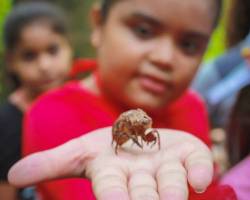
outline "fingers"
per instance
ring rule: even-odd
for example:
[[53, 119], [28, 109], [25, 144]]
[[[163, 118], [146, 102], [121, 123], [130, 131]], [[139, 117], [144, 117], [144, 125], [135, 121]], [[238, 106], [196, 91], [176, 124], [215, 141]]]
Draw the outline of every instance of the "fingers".
[[127, 187], [127, 174], [126, 169], [122, 167], [111, 161], [112, 162], [107, 162], [102, 164], [99, 162], [95, 164], [92, 164], [90, 168], [87, 173], [92, 182], [92, 187], [94, 191], [95, 195], [98, 200], [108, 200], [112, 199], [123, 200], [129, 200], [129, 197]]
[[[168, 154], [179, 158], [188, 172], [187, 176], [189, 184], [193, 187], [196, 192], [200, 192], [205, 191], [208, 186], [211, 182], [213, 177], [213, 161], [210, 150], [208, 148], [203, 142], [194, 136], [190, 134], [184, 132], [178, 131], [172, 131], [171, 130], [172, 134], [161, 135], [163, 146], [165, 145]], [[163, 132], [164, 130], [160, 130]]]
[[196, 192], [200, 193], [204, 191], [205, 191], [208, 186], [212, 181], [213, 173], [213, 162], [211, 154], [208, 148], [205, 147], [205, 144], [204, 147], [197, 148], [186, 157], [185, 162], [185, 166], [188, 172], [188, 180], [190, 184], [194, 189]]
[[131, 175], [128, 182], [128, 187], [131, 199], [134, 200], [158, 200], [159, 198], [157, 190], [157, 185], [155, 180], [152, 174], [147, 170], [136, 170]]
[[186, 171], [179, 159], [169, 158], [163, 158], [163, 161], [156, 173], [156, 177], [158, 185], [158, 189], [159, 195], [161, 200], [186, 200], [188, 197], [188, 189], [187, 184]]
[[145, 166], [141, 167], [141, 163], [149, 163], [144, 161], [125, 162], [122, 158], [122, 162], [117, 156], [115, 160], [113, 157], [107, 158], [108, 157], [103, 157], [98, 159], [94, 160], [88, 164], [86, 174], [92, 181], [92, 185], [95, 195], [98, 200], [108, 200], [112, 199], [123, 200], [146, 200], [151, 199], [158, 200], [159, 198], [157, 191], [157, 185], [151, 170]]
[[81, 140], [75, 139], [65, 144], [53, 149], [33, 154], [23, 159], [15, 164], [10, 170], [8, 174], [8, 179], [11, 184], [18, 187], [22, 187], [46, 180], [49, 180], [57, 178], [72, 177], [79, 176], [83, 174], [84, 168], [84, 164], [85, 160], [93, 156], [90, 155], [86, 155], [86, 152], [83, 147]]

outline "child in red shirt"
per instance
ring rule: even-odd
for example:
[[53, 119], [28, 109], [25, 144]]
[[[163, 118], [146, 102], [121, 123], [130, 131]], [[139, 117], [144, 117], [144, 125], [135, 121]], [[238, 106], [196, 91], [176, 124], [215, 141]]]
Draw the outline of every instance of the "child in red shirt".
[[[80, 81], [70, 82], [60, 89], [43, 96], [35, 104], [26, 117], [24, 129], [24, 154], [29, 154], [55, 147], [69, 140], [103, 127], [111, 126], [120, 113], [132, 108], [143, 108], [153, 119], [153, 126], [157, 128], [168, 128], [186, 131], [196, 136], [209, 145], [208, 132], [208, 123], [205, 109], [203, 103], [198, 96], [188, 89], [189, 84], [196, 72], [212, 31], [216, 23], [220, 8], [219, 1], [191, 0], [141, 0], [112, 1], [104, 0], [101, 7], [96, 6], [92, 12], [94, 27], [91, 39], [92, 43], [97, 49], [97, 61], [85, 61], [84, 66], [94, 69], [94, 73]], [[69, 199], [95, 199], [88, 181], [83, 179], [65, 179], [49, 182], [45, 182], [38, 185], [42, 199], [64, 200]], [[177, 164], [181, 169], [190, 168], [194, 159], [191, 155], [195, 152], [208, 156], [206, 148], [196, 141], [191, 135], [187, 136], [178, 131], [178, 139], [172, 138], [176, 136], [169, 131], [169, 135], [164, 131], [160, 131], [161, 137], [171, 137], [162, 141], [163, 149], [165, 144], [167, 148], [174, 149], [171, 155], [179, 155], [185, 166]], [[109, 139], [109, 128], [102, 131], [107, 133], [104, 138], [94, 132], [82, 137], [88, 139], [78, 139], [84, 142], [83, 148], [91, 149], [100, 153], [100, 147], [105, 153]], [[93, 177], [97, 168], [106, 166], [110, 162], [103, 162], [99, 165], [94, 165], [96, 152], [88, 159], [93, 160], [93, 166], [75, 174], [93, 178], [93, 188], [98, 199], [105, 199], [100, 193], [108, 190], [101, 190], [96, 184], [98, 177]], [[165, 194], [169, 193], [176, 199], [185, 199], [187, 195], [186, 172], [183, 173], [184, 180]], [[68, 165], [64, 162], [67, 158], [61, 163], [52, 162], [56, 165], [48, 167], [57, 170], [64, 166], [66, 171], [50, 175], [46, 178], [68, 176]], [[145, 155], [146, 165], [142, 164], [142, 168], [149, 166], [155, 169], [159, 161], [162, 165], [160, 153], [152, 157], [152, 161], [148, 162], [151, 154]], [[71, 142], [62, 147], [65, 151], [55, 151], [63, 160], [67, 148], [69, 157], [77, 151], [71, 151], [73, 146]], [[204, 190], [210, 181], [203, 177], [206, 183], [201, 185], [198, 179], [189, 182], [197, 190]], [[131, 199], [137, 198], [132, 195], [147, 194], [153, 199], [159, 199], [156, 190], [150, 195], [151, 189], [144, 192], [140, 191], [135, 193], [131, 191]], [[111, 178], [110, 183], [107, 176], [104, 186], [110, 188], [115, 187]], [[34, 162], [37, 168], [42, 168], [41, 176], [43, 176], [44, 163]], [[211, 160], [206, 174], [211, 178]], [[123, 164], [127, 166], [125, 161], [123, 157], [117, 165]], [[35, 181], [42, 180], [39, 174], [34, 176]], [[178, 140], [171, 148], [169, 142]], [[117, 195], [112, 196], [106, 199], [117, 199]], [[79, 145], [74, 144], [74, 150], [78, 145], [78, 150], [82, 151]], [[111, 152], [112, 157], [119, 158], [115, 154]], [[192, 153], [192, 145], [194, 141], [195, 147]], [[111, 169], [113, 174], [118, 169]], [[169, 165], [174, 161], [170, 158]], [[203, 160], [198, 156], [197, 161]], [[172, 178], [161, 180], [164, 182]], [[193, 178], [188, 174], [189, 180]], [[154, 178], [150, 176], [151, 183]], [[134, 180], [134, 175], [129, 178]], [[121, 188], [117, 188], [119, 194]], [[85, 166], [84, 161], [81, 166]], [[136, 166], [132, 163], [132, 167]]]

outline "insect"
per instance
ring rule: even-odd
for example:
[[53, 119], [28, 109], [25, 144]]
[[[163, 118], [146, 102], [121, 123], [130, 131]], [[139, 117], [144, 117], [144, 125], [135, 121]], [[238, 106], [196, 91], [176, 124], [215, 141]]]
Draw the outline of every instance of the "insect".
[[156, 142], [158, 142], [158, 146], [160, 150], [160, 136], [157, 130], [152, 128], [152, 119], [141, 109], [132, 109], [134, 110], [129, 110], [121, 114], [118, 118], [113, 125], [112, 130], [112, 145], [115, 141], [115, 152], [117, 155], [118, 148], [121, 146], [130, 139], [137, 145], [141, 148], [143, 148], [143, 141], [147, 143], [147, 145], [152, 142], [152, 146], [156, 144]]

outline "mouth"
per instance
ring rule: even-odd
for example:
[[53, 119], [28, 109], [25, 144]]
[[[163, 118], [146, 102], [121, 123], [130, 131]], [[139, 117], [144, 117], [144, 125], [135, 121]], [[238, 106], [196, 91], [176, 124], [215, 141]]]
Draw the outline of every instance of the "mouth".
[[44, 79], [39, 82], [41, 85], [48, 85], [52, 84], [55, 80], [51, 79]]
[[52, 79], [51, 77], [51, 79], [49, 78], [45, 79], [44, 79], [37, 82], [37, 86], [42, 87], [48, 88], [58, 85], [58, 84], [60, 81], [56, 79]]
[[146, 76], [144, 75], [139, 77], [139, 83], [141, 86], [141, 87], [150, 92], [158, 95], [162, 95], [166, 92], [168, 85], [169, 84], [165, 81], [159, 79], [155, 77], [150, 76]]

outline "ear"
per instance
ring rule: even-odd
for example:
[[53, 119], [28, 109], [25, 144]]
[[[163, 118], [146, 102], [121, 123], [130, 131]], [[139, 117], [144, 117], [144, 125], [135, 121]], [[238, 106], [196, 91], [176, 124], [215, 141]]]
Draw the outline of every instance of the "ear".
[[102, 26], [102, 22], [101, 9], [99, 4], [95, 4], [92, 8], [91, 13], [91, 22], [92, 28], [91, 39], [91, 43], [94, 47], [98, 47], [100, 44], [101, 38]]

